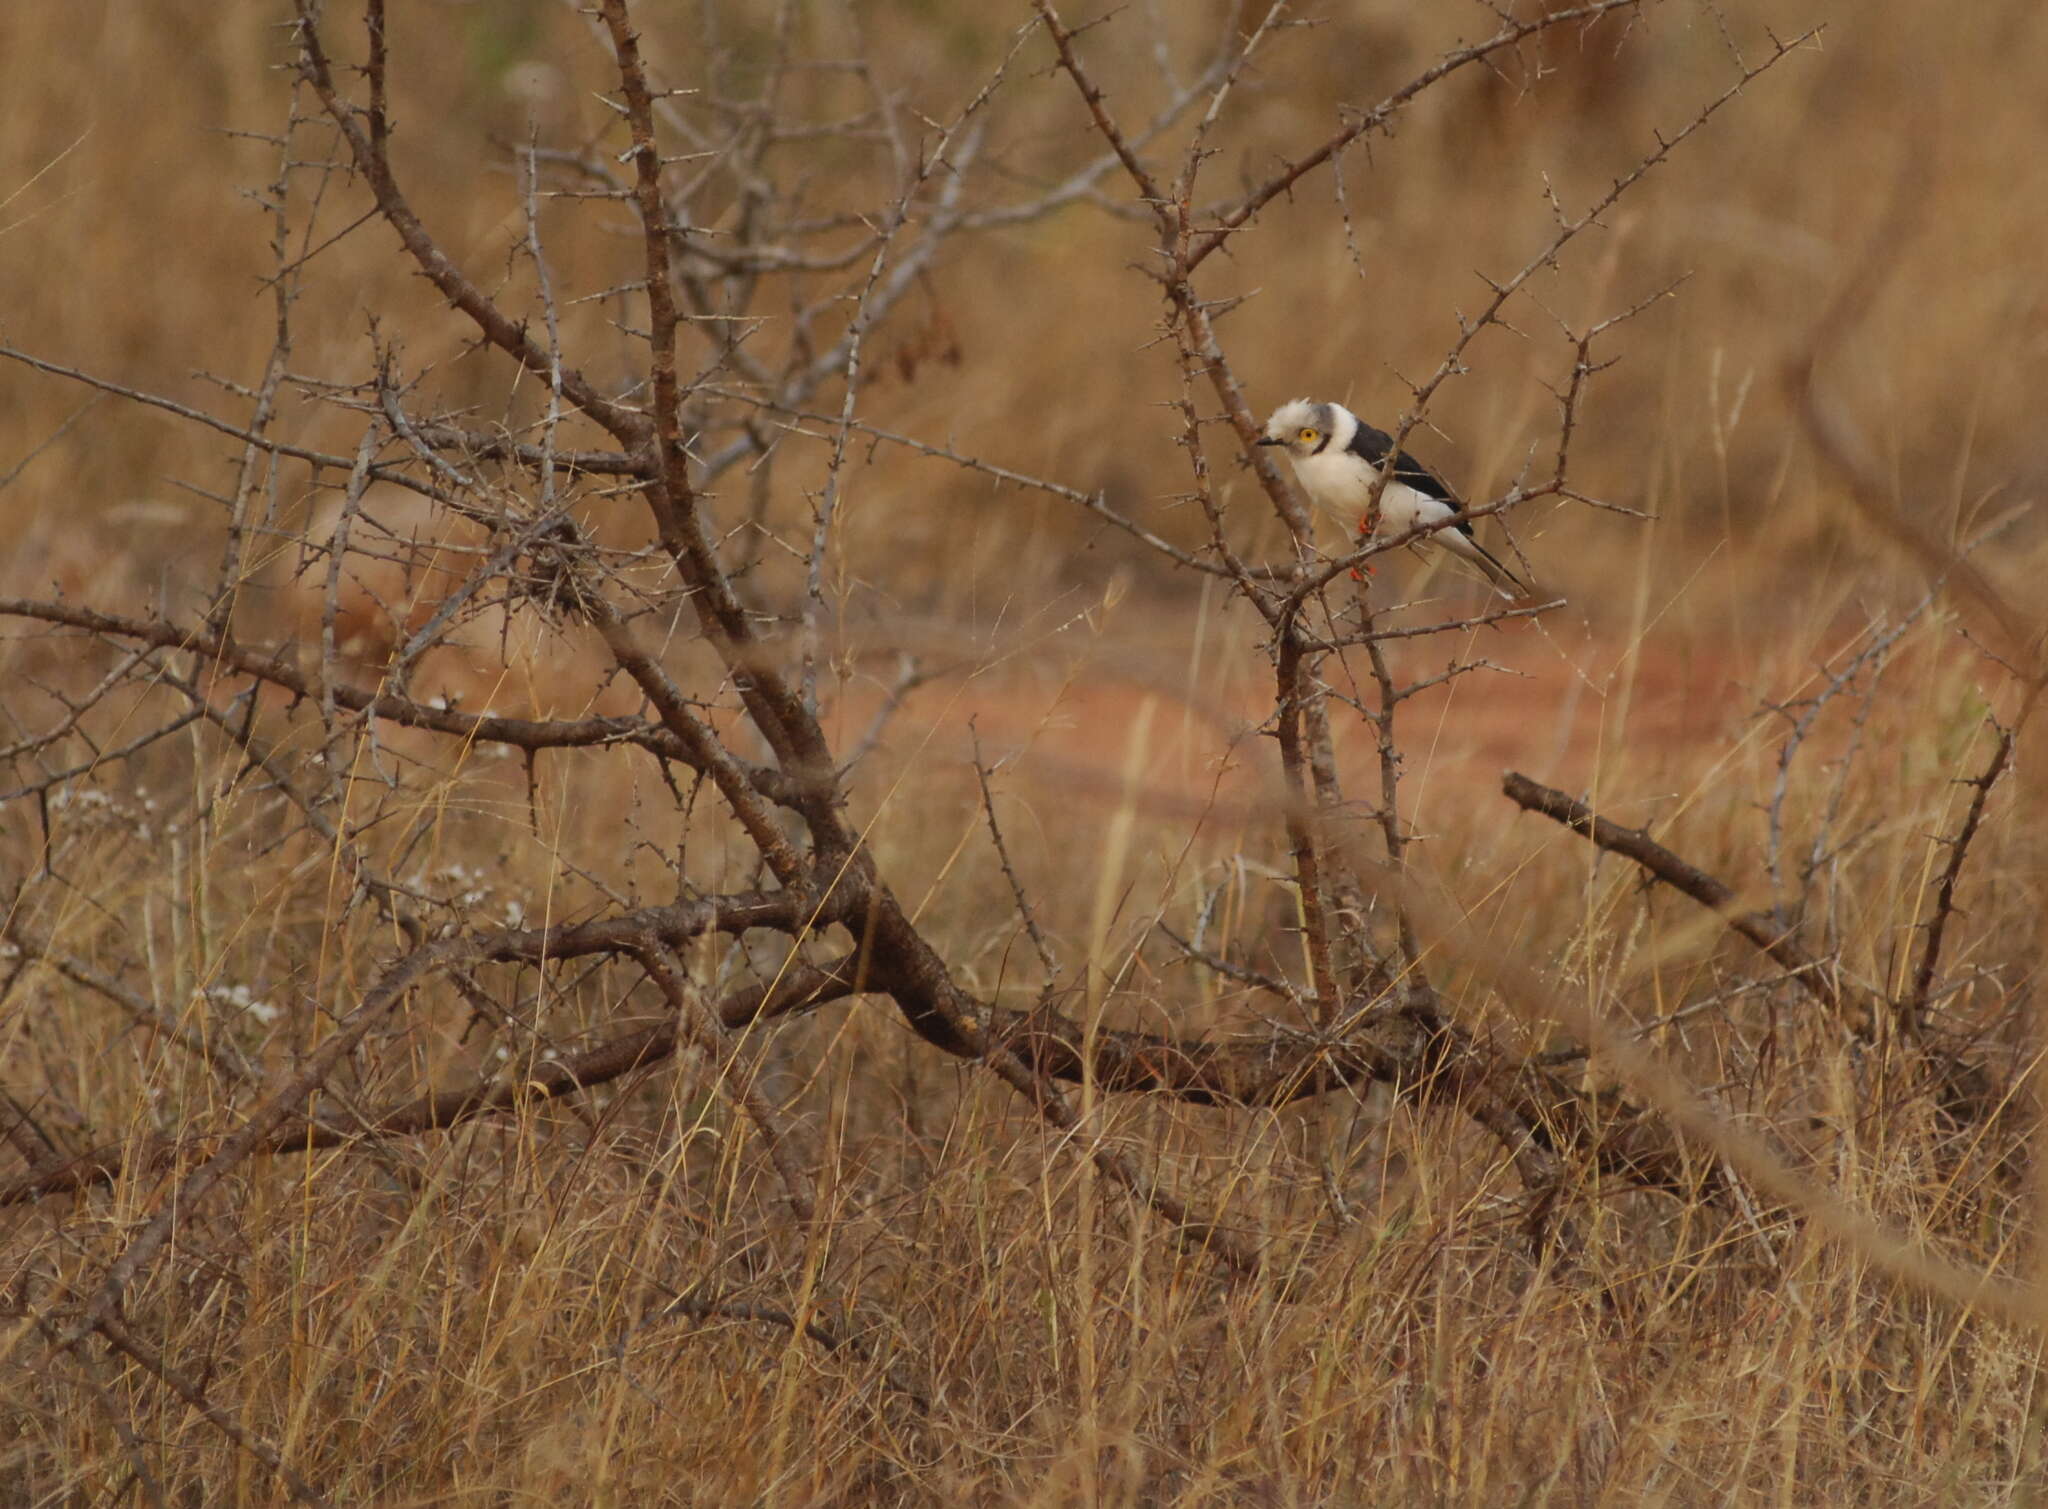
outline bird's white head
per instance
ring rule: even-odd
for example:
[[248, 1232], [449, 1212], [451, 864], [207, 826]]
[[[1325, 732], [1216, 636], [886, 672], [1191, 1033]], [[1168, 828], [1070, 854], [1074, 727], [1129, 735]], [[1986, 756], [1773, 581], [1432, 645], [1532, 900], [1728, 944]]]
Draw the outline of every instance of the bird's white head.
[[1297, 462], [1318, 454], [1334, 443], [1339, 449], [1350, 442], [1346, 422], [1351, 417], [1340, 405], [1301, 398], [1291, 400], [1279, 406], [1270, 416], [1258, 444], [1284, 447]]

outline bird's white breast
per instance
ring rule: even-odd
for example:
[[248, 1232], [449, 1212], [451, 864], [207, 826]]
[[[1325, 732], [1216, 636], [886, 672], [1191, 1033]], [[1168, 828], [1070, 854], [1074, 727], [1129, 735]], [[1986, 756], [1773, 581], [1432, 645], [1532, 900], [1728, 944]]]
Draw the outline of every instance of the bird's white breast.
[[1292, 458], [1297, 477], [1313, 503], [1338, 517], [1347, 527], [1355, 528], [1367, 502], [1374, 480], [1374, 468], [1351, 452], [1327, 449], [1315, 455]]
[[[1296, 475], [1313, 503], [1331, 514], [1348, 530], [1355, 530], [1360, 523], [1376, 477], [1376, 468], [1350, 451], [1327, 450], [1313, 456], [1293, 459]], [[1390, 480], [1381, 495], [1379, 534], [1388, 535], [1400, 534], [1420, 524], [1437, 522], [1452, 511], [1446, 504], [1396, 480]]]

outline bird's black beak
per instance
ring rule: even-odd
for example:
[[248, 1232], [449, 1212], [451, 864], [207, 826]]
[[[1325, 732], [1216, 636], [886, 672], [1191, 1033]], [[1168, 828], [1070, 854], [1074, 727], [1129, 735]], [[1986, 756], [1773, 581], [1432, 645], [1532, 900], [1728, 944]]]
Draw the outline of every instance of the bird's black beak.
[[1255, 444], [1261, 446], [1270, 446], [1281, 445], [1285, 443], [1283, 440], [1275, 437], [1265, 436], [1257, 440]]

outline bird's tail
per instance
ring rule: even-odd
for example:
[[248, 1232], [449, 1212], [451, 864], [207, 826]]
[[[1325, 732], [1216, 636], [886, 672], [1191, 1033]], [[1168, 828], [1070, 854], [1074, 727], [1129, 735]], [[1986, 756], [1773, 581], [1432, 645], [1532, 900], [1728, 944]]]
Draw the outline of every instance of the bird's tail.
[[1470, 534], [1455, 526], [1439, 532], [1439, 537], [1449, 548], [1448, 553], [1458, 558], [1486, 580], [1505, 598], [1511, 600], [1534, 596], [1534, 588], [1482, 545]]
[[1505, 597], [1511, 599], [1534, 596], [1534, 588], [1475, 540], [1469, 540], [1474, 556], [1470, 559], [1476, 569]]
[[[1508, 601], [1534, 598], [1537, 589], [1484, 547], [1465, 529], [1454, 525], [1439, 531], [1426, 542], [1418, 542], [1417, 553], [1427, 556], [1436, 553], [1426, 548], [1430, 545], [1445, 546], [1444, 553], [1459, 561], [1492, 586]], [[1361, 544], [1377, 532], [1379, 519], [1370, 516], [1358, 521], [1357, 538]], [[1354, 580], [1360, 576], [1357, 570], [1353, 571]]]

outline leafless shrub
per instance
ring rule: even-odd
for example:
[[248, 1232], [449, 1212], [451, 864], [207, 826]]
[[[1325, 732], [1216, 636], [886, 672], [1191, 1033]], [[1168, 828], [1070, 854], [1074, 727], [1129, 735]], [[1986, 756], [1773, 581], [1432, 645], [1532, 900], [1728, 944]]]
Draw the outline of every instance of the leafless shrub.
[[[209, 425], [239, 447], [214, 576], [175, 602], [9, 599], [0, 614], [47, 630], [50, 675], [11, 696], [8, 801], [36, 815], [40, 846], [9, 875], [13, 990], [37, 973], [93, 994], [147, 1035], [137, 1072], [163, 1113], [114, 1125], [50, 1087], [9, 1097], [7, 1203], [119, 1189], [77, 1232], [71, 1268], [38, 1275], [22, 1301], [61, 1355], [129, 1357], [309, 1503], [323, 1500], [278, 1447], [210, 1400], [203, 1360], [169, 1357], [142, 1337], [140, 1315], [213, 1265], [205, 1214], [256, 1158], [378, 1157], [392, 1142], [552, 1103], [596, 1126], [651, 1067], [681, 1053], [749, 1131], [746, 1157], [777, 1180], [788, 1215], [761, 1242], [822, 1243], [821, 1169], [773, 1092], [775, 1024], [855, 997], [887, 1002], [918, 1041], [1007, 1087], [1051, 1133], [1047, 1158], [1082, 1158], [1184, 1251], [1264, 1293], [1298, 1298], [1313, 1266], [1185, 1196], [1166, 1160], [1105, 1128], [1104, 1102], [1140, 1094], [1247, 1112], [1373, 1087], [1491, 1137], [1527, 1190], [1514, 1216], [1543, 1260], [1588, 1185], [1656, 1192], [1756, 1220], [1750, 1188], [1790, 1203], [1940, 1293], [1965, 1293], [1967, 1278], [1895, 1249], [1682, 1097], [1628, 1034], [1562, 1006], [1530, 971], [1468, 960], [1403, 811], [1403, 704], [1442, 682], [1494, 669], [1468, 649], [1421, 673], [1388, 646], [1542, 619], [1554, 601], [1449, 614], [1350, 590], [1351, 573], [1426, 531], [1322, 554], [1301, 499], [1255, 445], [1260, 423], [1225, 336], [1244, 295], [1219, 274], [1236, 233], [1385, 130], [1437, 83], [1589, 27], [1609, 45], [1639, 0], [1520, 11], [1219, 198], [1210, 161], [1235, 99], [1295, 23], [1281, 4], [1244, 16], [1142, 122], [1121, 116], [1084, 27], [1041, 0], [1004, 55], [943, 119], [894, 94], [855, 44], [811, 56], [795, 5], [746, 48], [670, 53], [643, 40], [626, 0], [607, 0], [589, 17], [615, 126], [592, 141], [509, 143], [520, 228], [508, 267], [473, 263], [410, 187], [386, 90], [406, 59], [377, 0], [351, 24], [304, 0], [289, 34], [296, 104], [273, 145], [274, 349], [263, 375], [204, 412], [8, 347], [15, 363]], [[885, 860], [887, 826], [932, 815], [917, 798], [883, 808], [860, 777], [903, 702], [965, 664], [919, 645], [861, 646], [839, 546], [848, 491], [867, 454], [900, 448], [1070, 507], [1255, 613], [1269, 658], [1277, 785], [1246, 821], [1283, 835], [1290, 916], [1235, 953], [1208, 935], [1227, 880], [1181, 916], [1167, 900], [1128, 961], [1076, 956], [1043, 928], [998, 814], [999, 769], [976, 760], [987, 831], [1038, 970], [1023, 1006], [972, 989]], [[951, 247], [1080, 207], [1140, 224], [1182, 384], [1174, 410], [1201, 536], [1155, 527], [1086, 482], [1039, 477], [869, 419], [870, 387], [957, 363], [963, 339], [932, 277]], [[1708, 907], [1862, 1044], [1888, 1033], [1936, 1067], [1951, 1111], [1981, 1122], [2008, 1087], [1928, 1032], [1959, 875], [2032, 697], [1974, 780], [1906, 987], [1883, 990], [1802, 937], [1795, 906], [1824, 867], [1826, 822], [1791, 885], [1782, 856], [1783, 779], [1769, 815], [1769, 906], [1575, 797], [1511, 775], [1506, 792]], [[1543, 318], [1555, 325], [1555, 445], [1469, 515], [1509, 528], [1540, 506], [1608, 506], [1575, 484], [1571, 447], [1610, 341], [1661, 293], [1578, 324], [1549, 315], [1531, 291], [1623, 198], [1806, 37], [1746, 60], [1594, 201], [1554, 206], [1553, 234], [1495, 279], [1395, 428], [1405, 444], [1485, 332]], [[294, 339], [343, 192], [455, 314], [504, 387], [492, 414], [410, 359], [392, 323], [372, 321], [360, 371], [307, 374]], [[615, 1329], [631, 1340], [676, 1317], [765, 1324], [858, 1359], [924, 1412], [941, 1390], [846, 1327], [816, 1319], [836, 1271], [774, 1255], [775, 1298], [691, 1288]], [[275, 894], [243, 894], [249, 939], [187, 940], [200, 967], [156, 967], [157, 923], [128, 915], [121, 876], [161, 862], [192, 878], [263, 859], [290, 877]], [[1005, 96], [1050, 62], [1094, 140], [1029, 187], [996, 144]], [[1231, 1031], [1130, 1026], [1107, 1011], [1123, 968], [1148, 957], [1244, 992]], [[519, 810], [556, 891], [436, 851], [482, 805]], [[1524, 1052], [1476, 1024], [1439, 982], [1474, 967], [1525, 1015], [1578, 1033], [1564, 1051]], [[1881, 634], [1805, 702], [1786, 702], [1785, 773], [1821, 709], [1884, 654]], [[824, 710], [865, 661], [887, 690], [866, 733], [835, 740]], [[1374, 748], [1377, 784], [1362, 797], [1344, 789], [1332, 724], [1353, 717]], [[1218, 478], [1246, 466], [1291, 546], [1277, 560]], [[570, 810], [557, 768], [635, 792], [629, 810]], [[1589, 1048], [1627, 1080], [1629, 1098], [1566, 1075]], [[440, 1078], [472, 1033], [491, 1047], [482, 1073]], [[1970, 589], [2017, 642], [1996, 587]], [[82, 906], [99, 964], [75, 956]], [[262, 973], [287, 954], [333, 964]], [[1332, 1175], [1332, 1227], [1351, 1221]]]

